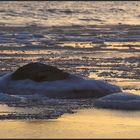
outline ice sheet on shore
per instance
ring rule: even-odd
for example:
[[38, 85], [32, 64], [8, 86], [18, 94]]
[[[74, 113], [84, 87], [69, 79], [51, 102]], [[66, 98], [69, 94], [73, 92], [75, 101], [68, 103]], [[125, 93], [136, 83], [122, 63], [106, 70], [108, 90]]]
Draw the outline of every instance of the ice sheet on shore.
[[95, 106], [101, 108], [119, 109], [128, 110], [140, 110], [140, 95], [136, 95], [131, 93], [123, 92], [119, 92], [121, 93], [116, 93], [109, 95], [100, 98], [95, 101]]
[[85, 79], [78, 77], [74, 75], [71, 75], [71, 79], [69, 80], [61, 80], [49, 82], [35, 82], [31, 80], [13, 80], [11, 79], [11, 75], [12, 73], [8, 74], [7, 74], [0, 78], [0, 92], [9, 93], [7, 94], [16, 95], [26, 95], [35, 94], [46, 95], [47, 97], [56, 98], [72, 98], [91, 97], [98, 97], [107, 95], [113, 93], [119, 92], [121, 91], [120, 87], [108, 83], [104, 81], [98, 80], [93, 80]]

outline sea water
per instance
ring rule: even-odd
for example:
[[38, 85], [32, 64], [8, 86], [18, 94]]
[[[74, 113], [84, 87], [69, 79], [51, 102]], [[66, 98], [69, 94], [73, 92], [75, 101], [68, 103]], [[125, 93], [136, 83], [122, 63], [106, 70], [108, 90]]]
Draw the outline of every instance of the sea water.
[[[140, 2], [136, 1], [128, 2], [119, 1], [113, 2], [79, 2], [56, 2], [52, 1], [40, 2], [23, 2], [6, 2], [2, 1], [0, 5], [0, 70], [1, 76], [15, 70], [19, 67], [30, 62], [40, 62], [56, 66], [61, 69], [76, 75], [86, 78], [104, 80], [122, 87], [123, 91], [131, 92], [135, 94], [140, 94], [140, 79], [139, 75], [140, 67], [140, 15]], [[82, 138], [114, 138], [139, 138], [139, 131], [140, 126], [139, 121], [139, 111], [127, 111], [103, 109], [98, 109], [94, 107], [94, 99], [63, 100], [47, 99], [42, 103], [38, 102], [38, 107], [36, 104], [38, 100], [34, 99], [27, 102], [24, 100], [19, 104], [12, 103], [8, 104], [1, 104], [0, 109], [1, 118], [0, 125], [0, 137], [3, 138]], [[42, 113], [46, 115], [39, 119], [37, 115], [42, 116]], [[53, 119], [49, 119], [51, 115]], [[37, 117], [38, 119], [32, 119]]]

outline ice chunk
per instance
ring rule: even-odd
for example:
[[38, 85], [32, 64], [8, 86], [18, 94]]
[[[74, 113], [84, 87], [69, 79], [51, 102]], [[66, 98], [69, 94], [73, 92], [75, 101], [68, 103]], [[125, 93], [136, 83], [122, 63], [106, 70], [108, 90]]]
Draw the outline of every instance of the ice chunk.
[[54, 98], [78, 98], [95, 97], [99, 97], [107, 95], [112, 93], [119, 92], [121, 91], [120, 87], [108, 83], [104, 81], [98, 80], [83, 79], [83, 78], [70, 74], [70, 79], [66, 80], [49, 81], [41, 82], [37, 82], [30, 80], [12, 80], [11, 77], [12, 72], [11, 74], [8, 74], [0, 78], [0, 92], [5, 92], [12, 95], [15, 94], [21, 95], [38, 94], [43, 94], [49, 97]]
[[100, 98], [95, 101], [95, 106], [101, 108], [106, 108], [117, 109], [132, 110], [140, 110], [140, 95], [132, 94], [133, 93], [122, 92], [118, 92], [120, 93], [116, 93], [105, 96]]
[[20, 98], [10, 95], [9, 95], [5, 93], [0, 93], [0, 102], [13, 102], [21, 100], [20, 99]]

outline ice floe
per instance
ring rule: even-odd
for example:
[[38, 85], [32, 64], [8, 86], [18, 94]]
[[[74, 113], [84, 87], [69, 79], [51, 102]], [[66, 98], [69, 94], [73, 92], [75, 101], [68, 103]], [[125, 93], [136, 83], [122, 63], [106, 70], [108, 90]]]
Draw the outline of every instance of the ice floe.
[[140, 95], [132, 94], [133, 93], [122, 92], [118, 92], [120, 93], [116, 93], [105, 96], [100, 98], [95, 101], [95, 106], [101, 108], [119, 109], [130, 110], [140, 110]]

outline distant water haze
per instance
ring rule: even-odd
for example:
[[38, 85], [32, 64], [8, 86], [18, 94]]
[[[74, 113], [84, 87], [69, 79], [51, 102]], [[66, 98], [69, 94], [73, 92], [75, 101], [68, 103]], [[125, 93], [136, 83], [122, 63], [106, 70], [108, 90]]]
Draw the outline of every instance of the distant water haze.
[[89, 25], [120, 24], [133, 24], [138, 25], [140, 22], [140, 2], [138, 1], [101, 1], [103, 2], [97, 1], [68, 1], [70, 2], [65, 1], [59, 2], [61, 1], [46, 1], [42, 2], [36, 1], [33, 2], [29, 1], [17, 2], [19, 1], [1, 1], [0, 4], [0, 24], [7, 24], [12, 26], [15, 25], [23, 25], [30, 24], [35, 25], [33, 24], [48, 26], [59, 26], [66, 25], [64, 26], [75, 25]]

